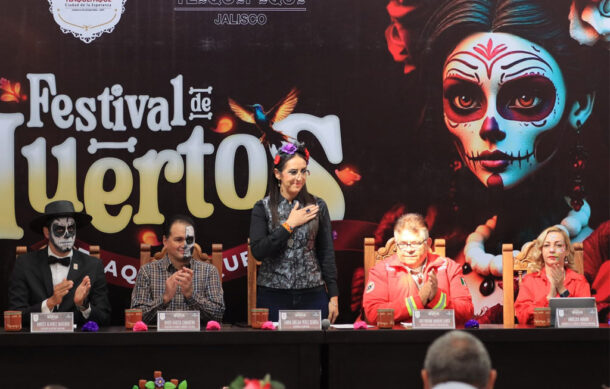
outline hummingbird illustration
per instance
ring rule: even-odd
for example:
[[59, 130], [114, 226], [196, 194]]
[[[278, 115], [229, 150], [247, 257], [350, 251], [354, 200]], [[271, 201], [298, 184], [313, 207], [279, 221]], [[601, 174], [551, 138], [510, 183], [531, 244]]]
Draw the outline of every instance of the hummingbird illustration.
[[274, 129], [273, 124], [282, 120], [288, 116], [294, 109], [298, 100], [298, 89], [292, 88], [290, 92], [282, 99], [275, 104], [270, 110], [265, 111], [261, 104], [248, 105], [244, 107], [232, 99], [228, 97], [229, 106], [238, 118], [248, 123], [253, 123], [261, 131], [262, 135], [259, 139], [261, 143], [268, 147], [270, 145], [274, 145], [281, 148], [281, 142], [288, 140], [289, 137], [281, 132]]

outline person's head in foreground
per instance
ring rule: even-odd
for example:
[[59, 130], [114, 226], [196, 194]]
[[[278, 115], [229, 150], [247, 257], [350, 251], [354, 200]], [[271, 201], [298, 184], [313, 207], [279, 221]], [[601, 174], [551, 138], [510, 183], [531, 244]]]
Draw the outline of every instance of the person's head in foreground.
[[483, 343], [475, 337], [464, 331], [451, 331], [436, 339], [428, 348], [421, 373], [425, 389], [448, 389], [452, 388], [457, 389], [489, 389], [493, 388], [497, 373], [492, 367], [490, 357]]

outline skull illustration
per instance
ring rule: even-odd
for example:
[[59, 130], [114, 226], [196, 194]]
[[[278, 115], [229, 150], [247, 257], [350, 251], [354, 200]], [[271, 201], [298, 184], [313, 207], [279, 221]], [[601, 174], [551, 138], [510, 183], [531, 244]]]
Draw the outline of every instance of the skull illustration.
[[61, 217], [53, 220], [50, 227], [51, 233], [49, 234], [49, 238], [55, 247], [62, 252], [67, 253], [72, 249], [75, 241], [76, 227], [74, 218], [70, 217]]
[[185, 236], [184, 255], [184, 259], [189, 261], [191, 257], [192, 258], [194, 246], [195, 244], [195, 235], [193, 226], [189, 225], [185, 226]]
[[[514, 35], [503, 33], [476, 33], [462, 40], [448, 56], [443, 69], [443, 97], [444, 119], [446, 126], [456, 138], [456, 146], [463, 161], [482, 183], [491, 188], [511, 188], [544, 165], [555, 154], [560, 137], [548, 132], [559, 126], [565, 107], [566, 86], [559, 66], [552, 56], [541, 46]], [[554, 136], [542, 136], [546, 133]]]

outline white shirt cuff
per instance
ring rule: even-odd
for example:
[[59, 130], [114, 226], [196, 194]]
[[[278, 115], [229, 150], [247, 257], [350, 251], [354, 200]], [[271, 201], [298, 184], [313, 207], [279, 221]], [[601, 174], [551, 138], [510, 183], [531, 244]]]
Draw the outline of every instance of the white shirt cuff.
[[51, 313], [51, 311], [48, 307], [47, 303], [48, 299], [46, 299], [42, 302], [41, 309], [41, 313]]

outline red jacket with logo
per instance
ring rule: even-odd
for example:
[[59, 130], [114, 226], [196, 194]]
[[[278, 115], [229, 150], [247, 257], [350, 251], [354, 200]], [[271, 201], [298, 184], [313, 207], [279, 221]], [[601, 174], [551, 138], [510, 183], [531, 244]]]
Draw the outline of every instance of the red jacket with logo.
[[398, 256], [394, 255], [376, 264], [369, 273], [369, 281], [365, 289], [363, 300], [363, 306], [367, 320], [371, 323], [376, 323], [378, 309], [394, 308], [394, 322], [411, 322], [414, 311], [418, 309], [454, 309], [456, 322], [463, 323], [472, 318], [473, 312], [473, 306], [470, 293], [464, 280], [460, 265], [448, 258], [429, 253], [427, 263], [424, 270], [427, 279], [427, 274], [432, 268], [436, 269], [438, 284], [437, 292], [433, 299], [424, 306], [419, 296], [419, 291], [416, 284], [411, 275]]
[[[548, 307], [549, 303], [546, 297], [550, 289], [551, 283], [547, 277], [545, 269], [541, 271], [527, 274], [524, 276], [519, 288], [518, 296], [515, 303], [515, 314], [520, 324], [533, 324], [533, 318], [534, 308], [543, 307]], [[566, 269], [564, 285], [569, 292], [570, 297], [590, 297], [590, 287], [584, 276], [568, 268]], [[559, 297], [558, 293], [555, 297]]]

